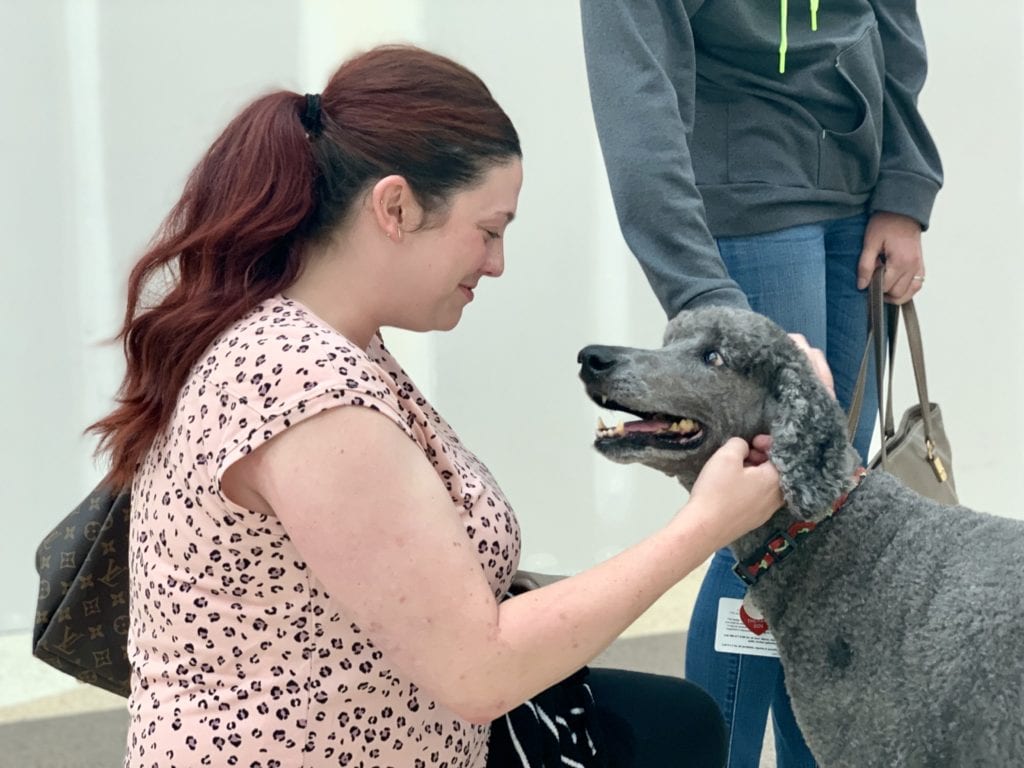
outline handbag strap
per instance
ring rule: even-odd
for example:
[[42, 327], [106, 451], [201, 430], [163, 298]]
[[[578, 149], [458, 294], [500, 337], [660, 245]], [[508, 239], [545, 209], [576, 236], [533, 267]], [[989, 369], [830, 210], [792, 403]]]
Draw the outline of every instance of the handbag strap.
[[885, 321], [885, 310], [882, 286], [883, 267], [879, 267], [874, 273], [867, 293], [868, 315], [868, 327], [866, 344], [851, 400], [848, 416], [848, 433], [852, 441], [858, 424], [863, 403], [869, 360], [873, 349], [876, 362], [875, 374], [876, 380], [875, 384], [878, 395], [879, 421], [884, 433], [886, 421], [883, 410], [887, 400], [883, 395], [883, 388], [885, 341], [882, 331], [888, 325], [889, 347], [890, 352], [894, 351], [898, 317], [894, 313], [890, 313], [888, 324]]
[[[886, 459], [886, 440], [895, 434], [892, 398], [892, 386], [896, 344], [900, 312], [902, 312], [914, 374], [921, 414], [926, 440], [931, 444], [933, 433], [920, 328], [917, 313], [912, 300], [899, 306], [884, 303], [883, 286], [884, 266], [880, 266], [874, 273], [868, 293], [869, 311], [869, 324], [868, 337], [851, 403], [848, 419], [848, 430], [852, 438], [859, 421], [867, 375], [869, 355], [873, 349], [876, 363], [875, 380], [878, 394], [879, 422], [882, 426], [881, 454], [883, 465]], [[888, 376], [885, 375], [885, 340], [888, 336]], [[883, 381], [887, 384], [883, 398]], [[887, 333], [883, 337], [883, 330], [887, 325]]]
[[908, 301], [902, 307], [903, 320], [911, 356], [919, 402], [922, 410], [922, 419], [925, 425], [926, 436], [930, 439], [932, 434], [932, 425], [930, 401], [928, 393], [925, 367], [920, 330], [917, 313], [912, 301]]
[[922, 344], [917, 314], [913, 303], [909, 301], [903, 305], [903, 316], [909, 344], [920, 406], [920, 414], [925, 435], [927, 458], [938, 480], [943, 483], [949, 482], [948, 473], [936, 449], [934, 437], [932, 405], [928, 395]]
[[[872, 335], [876, 364], [876, 388], [879, 395], [878, 405], [879, 415], [879, 423], [882, 428], [881, 453], [883, 466], [887, 459], [887, 442], [895, 433], [893, 401], [893, 380], [895, 364], [895, 353], [899, 328], [899, 308], [895, 305], [885, 304], [883, 284], [884, 267], [876, 270], [876, 276], [871, 285], [871, 298], [873, 331]], [[887, 382], [885, 397], [881, 396], [882, 390], [883, 374]], [[888, 349], [888, 363], [882, 359]]]

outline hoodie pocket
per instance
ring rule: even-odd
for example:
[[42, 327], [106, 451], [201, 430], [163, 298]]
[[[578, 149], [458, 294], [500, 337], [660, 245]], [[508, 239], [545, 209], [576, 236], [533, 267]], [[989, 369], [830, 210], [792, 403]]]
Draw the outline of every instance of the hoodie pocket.
[[840, 52], [835, 61], [835, 66], [858, 108], [861, 119], [852, 131], [840, 132], [823, 129], [820, 134], [819, 147], [818, 188], [854, 193], [868, 193], [877, 182], [882, 144], [882, 122], [884, 89], [883, 52], [877, 27], [872, 25], [856, 43]]
[[728, 133], [727, 174], [729, 183], [750, 184], [764, 184], [777, 187], [814, 188], [817, 182], [818, 140], [820, 125], [808, 111], [788, 100], [746, 95], [735, 98], [728, 106]]

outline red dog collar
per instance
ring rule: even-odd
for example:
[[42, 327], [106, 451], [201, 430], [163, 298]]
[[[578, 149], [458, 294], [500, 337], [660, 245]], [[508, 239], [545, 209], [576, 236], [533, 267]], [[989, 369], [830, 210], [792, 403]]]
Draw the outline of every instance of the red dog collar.
[[733, 566], [734, 573], [748, 586], [755, 584], [774, 564], [783, 560], [795, 551], [798, 543], [805, 537], [840, 511], [851, 493], [858, 487], [868, 472], [861, 466], [854, 473], [855, 482], [850, 488], [834, 501], [821, 522], [817, 523], [810, 521], [796, 521], [785, 530], [775, 531], [753, 555]]

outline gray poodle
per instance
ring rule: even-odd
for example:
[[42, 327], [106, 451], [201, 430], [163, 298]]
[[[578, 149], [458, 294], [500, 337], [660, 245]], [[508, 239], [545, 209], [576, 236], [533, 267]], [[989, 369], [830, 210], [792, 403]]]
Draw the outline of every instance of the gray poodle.
[[[617, 462], [640, 462], [675, 477], [689, 489], [706, 459], [729, 437], [772, 434], [770, 458], [780, 473], [786, 505], [764, 526], [731, 543], [748, 583], [748, 599], [763, 613], [778, 645], [795, 714], [814, 756], [826, 768], [878, 766], [1024, 766], [1024, 522], [941, 505], [911, 491], [886, 472], [872, 471], [857, 482], [857, 454], [848, 446], [844, 413], [814, 376], [805, 356], [777, 325], [753, 312], [711, 307], [681, 313], [668, 325], [663, 348], [655, 350], [590, 345], [580, 352], [581, 376], [590, 397], [601, 406], [630, 413], [640, 420], [599, 430], [595, 445], [602, 454]], [[818, 524], [810, 532], [792, 525], [799, 520]], [[849, 492], [844, 504], [832, 515], [833, 503]]]

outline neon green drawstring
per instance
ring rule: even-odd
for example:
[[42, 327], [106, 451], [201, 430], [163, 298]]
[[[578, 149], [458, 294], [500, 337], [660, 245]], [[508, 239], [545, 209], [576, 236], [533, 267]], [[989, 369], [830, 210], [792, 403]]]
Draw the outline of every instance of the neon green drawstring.
[[787, 30], [788, 12], [788, 0], [780, 0], [780, 23], [781, 27], [780, 32], [779, 61], [779, 73], [785, 73], [785, 57], [788, 44]]
[[[788, 18], [788, 0], [780, 0], [780, 34], [779, 57], [779, 74], [785, 73], [785, 61], [788, 44], [787, 28]], [[819, 0], [810, 0], [811, 26], [811, 31], [817, 31], [817, 15], [819, 7]]]

